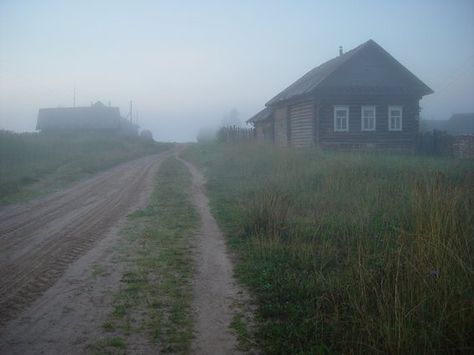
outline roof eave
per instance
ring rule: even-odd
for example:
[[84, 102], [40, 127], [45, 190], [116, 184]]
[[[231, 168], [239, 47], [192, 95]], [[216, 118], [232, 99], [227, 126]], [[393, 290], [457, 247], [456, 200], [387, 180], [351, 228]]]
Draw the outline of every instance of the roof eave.
[[310, 98], [311, 97], [315, 94], [317, 87], [308, 92], [300, 95], [297, 95], [282, 99], [278, 100], [275, 100], [275, 102], [271, 102], [273, 101], [271, 100], [264, 105], [267, 107], [274, 107], [280, 104], [297, 101]]
[[434, 94], [434, 89], [433, 91], [430, 87], [426, 86], [426, 90], [422, 93], [422, 96], [426, 96], [429, 95]]

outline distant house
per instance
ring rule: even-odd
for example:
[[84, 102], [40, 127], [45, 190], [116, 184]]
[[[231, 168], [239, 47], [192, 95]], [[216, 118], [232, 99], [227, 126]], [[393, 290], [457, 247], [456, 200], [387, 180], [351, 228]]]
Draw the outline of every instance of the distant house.
[[448, 120], [443, 119], [441, 120], [429, 119], [425, 119], [421, 118], [420, 120], [419, 129], [420, 133], [432, 132], [433, 130], [442, 131], [446, 131]]
[[347, 149], [370, 148], [410, 151], [414, 149], [416, 136], [419, 126], [419, 100], [425, 95], [432, 94], [432, 90], [402, 65], [373, 40], [369, 40], [361, 45], [343, 54], [341, 48], [340, 55], [313, 69], [266, 103], [266, 108], [251, 118], [247, 122], [254, 125], [256, 138], [260, 141], [270, 141], [277, 145], [301, 147], [318, 146], [322, 148]]
[[458, 113], [452, 115], [448, 121], [448, 125], [447, 130], [448, 133], [454, 135], [474, 134], [474, 113]]
[[420, 132], [429, 132], [435, 130], [444, 131], [451, 135], [457, 136], [458, 135], [474, 135], [474, 113], [456, 113], [451, 116], [449, 120], [431, 120], [425, 119], [421, 120], [420, 125]]
[[126, 135], [138, 135], [138, 126], [120, 116], [120, 112], [118, 107], [110, 107], [104, 105], [99, 101], [88, 107], [47, 108], [40, 109], [38, 115], [36, 129], [45, 132], [52, 132], [91, 131], [105, 131], [118, 133]]

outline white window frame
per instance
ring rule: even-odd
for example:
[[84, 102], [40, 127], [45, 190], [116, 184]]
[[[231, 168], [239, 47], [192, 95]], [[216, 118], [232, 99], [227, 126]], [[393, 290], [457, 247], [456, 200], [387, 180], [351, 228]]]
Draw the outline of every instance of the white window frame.
[[[345, 105], [335, 105], [334, 108], [334, 131], [337, 132], [348, 132], [349, 130], [349, 106]], [[338, 111], [345, 111], [346, 113], [346, 128], [344, 129], [337, 128], [337, 119], [336, 112]]]
[[[376, 106], [374, 105], [363, 105], [365, 106], [361, 106], [361, 131], [376, 131]], [[373, 128], [368, 128], [364, 127], [364, 110], [367, 109], [372, 109], [374, 113], [373, 117], [374, 121]]]
[[[388, 130], [391, 131], [402, 131], [403, 127], [403, 107], [399, 105], [390, 105], [392, 106], [388, 106]], [[400, 111], [400, 126], [396, 128], [392, 128], [391, 124], [392, 120], [392, 111], [396, 111], [394, 110]]]

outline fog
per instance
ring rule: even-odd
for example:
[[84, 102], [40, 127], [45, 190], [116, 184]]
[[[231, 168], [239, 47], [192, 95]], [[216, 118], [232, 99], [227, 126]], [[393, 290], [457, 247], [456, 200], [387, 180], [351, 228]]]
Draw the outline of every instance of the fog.
[[238, 110], [240, 120], [244, 121], [261, 109], [268, 100], [312, 68], [336, 56], [340, 45], [348, 50], [372, 38], [436, 92], [421, 100], [422, 118], [447, 119], [453, 112], [474, 112], [474, 1], [399, 1], [395, 2], [363, 1], [351, 2], [279, 1], [17, 1], [1, 0], [0, 5], [0, 129], [19, 131], [34, 131], [38, 109], [44, 107], [72, 106], [75, 92], [76, 106], [87, 106], [98, 100], [120, 107], [123, 116], [128, 114], [130, 100], [134, 101], [134, 114], [142, 128], [151, 130], [158, 141], [194, 141], [199, 128], [217, 127], [234, 107]]

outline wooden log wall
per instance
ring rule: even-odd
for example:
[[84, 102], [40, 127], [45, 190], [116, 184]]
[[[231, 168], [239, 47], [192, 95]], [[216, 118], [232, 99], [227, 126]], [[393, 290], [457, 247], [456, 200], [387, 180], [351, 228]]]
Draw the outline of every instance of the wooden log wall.
[[283, 146], [288, 146], [288, 137], [287, 133], [288, 128], [287, 113], [287, 109], [286, 105], [281, 107], [275, 108], [274, 115], [274, 141], [276, 145]]
[[[319, 132], [319, 144], [322, 148], [350, 150], [355, 149], [373, 149], [407, 151], [413, 151], [415, 147], [416, 137], [419, 126], [419, 111], [418, 98], [408, 97], [380, 96], [351, 95], [349, 96], [329, 96], [321, 99], [318, 111], [319, 117], [319, 124], [317, 128]], [[334, 132], [334, 105], [345, 105], [349, 106], [349, 132]], [[376, 131], [362, 131], [361, 126], [361, 105], [372, 105], [376, 106]], [[403, 107], [402, 122], [402, 131], [389, 131], [388, 126], [388, 106], [399, 105]]]
[[289, 106], [290, 134], [290, 145], [296, 147], [308, 147], [313, 145], [313, 126], [314, 120], [313, 107], [313, 101], [307, 100]]

